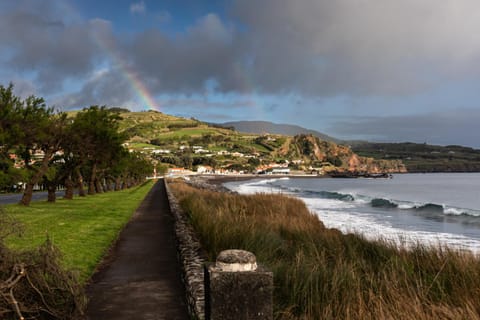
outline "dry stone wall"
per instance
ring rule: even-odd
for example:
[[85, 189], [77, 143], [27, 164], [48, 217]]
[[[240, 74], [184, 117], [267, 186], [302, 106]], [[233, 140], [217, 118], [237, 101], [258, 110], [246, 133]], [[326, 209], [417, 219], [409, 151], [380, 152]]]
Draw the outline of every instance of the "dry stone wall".
[[194, 318], [202, 320], [205, 319], [205, 297], [204, 274], [204, 266], [207, 260], [206, 254], [200, 244], [198, 237], [190, 224], [186, 215], [171, 191], [166, 180], [164, 180], [170, 205], [171, 211], [175, 219], [175, 230], [177, 241], [177, 250], [183, 269], [183, 278], [185, 286], [190, 313]]

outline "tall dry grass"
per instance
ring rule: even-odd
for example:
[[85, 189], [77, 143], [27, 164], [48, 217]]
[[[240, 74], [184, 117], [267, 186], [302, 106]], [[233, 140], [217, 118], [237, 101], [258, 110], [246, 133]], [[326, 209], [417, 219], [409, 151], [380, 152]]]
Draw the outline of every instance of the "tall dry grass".
[[183, 183], [175, 182], [170, 185], [190, 219], [212, 261], [224, 249], [244, 249], [255, 253], [258, 260], [274, 272], [275, 290], [275, 318], [281, 319], [480, 319], [480, 260], [466, 252], [460, 253], [445, 248], [433, 249], [417, 245], [414, 249], [397, 248], [394, 244], [383, 241], [372, 242], [356, 235], [344, 235], [336, 230], [327, 229], [315, 215], [310, 213], [302, 201], [282, 195], [260, 194], [250, 196], [229, 194], [195, 189]]

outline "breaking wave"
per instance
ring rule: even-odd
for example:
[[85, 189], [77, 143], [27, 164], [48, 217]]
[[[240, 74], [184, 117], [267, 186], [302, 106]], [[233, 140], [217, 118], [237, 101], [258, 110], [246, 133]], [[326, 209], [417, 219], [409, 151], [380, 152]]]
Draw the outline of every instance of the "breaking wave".
[[376, 209], [395, 210], [407, 210], [412, 211], [420, 215], [426, 215], [433, 216], [437, 215], [454, 216], [461, 216], [480, 217], [480, 211], [476, 210], [450, 206], [436, 203], [423, 203], [385, 198], [377, 197], [370, 197], [366, 195], [320, 190], [311, 190], [294, 187], [289, 187], [279, 183], [282, 180], [286, 180], [290, 178], [278, 178], [276, 179], [268, 179], [253, 181], [249, 183], [243, 184], [243, 188], [248, 186], [250, 192], [277, 192], [289, 194], [304, 198], [316, 198], [343, 202], [360, 205], [366, 205]]
[[315, 197], [326, 199], [332, 199], [347, 202], [356, 202], [369, 205], [374, 208], [400, 210], [409, 210], [414, 211], [420, 214], [425, 213], [458, 216], [467, 216], [480, 217], [480, 211], [470, 209], [446, 206], [442, 204], [430, 203], [421, 203], [415, 202], [394, 200], [385, 198], [373, 198], [363, 195], [326, 191], [298, 190], [300, 189], [289, 188], [288, 191], [292, 193], [300, 193], [300, 196]]
[[[376, 181], [357, 180], [346, 183], [342, 181], [324, 179], [314, 180], [288, 180], [286, 177], [242, 182], [234, 182], [229, 185], [232, 190], [245, 194], [264, 193], [282, 193], [302, 199], [312, 211], [316, 213], [327, 227], [338, 229], [345, 233], [354, 232], [375, 239], [384, 237], [403, 245], [407, 243], [443, 244], [464, 250], [470, 250], [480, 255], [480, 219], [480, 209], [475, 201], [471, 201], [471, 194], [464, 188], [459, 188], [453, 199], [441, 188], [442, 184], [428, 180], [443, 178], [447, 175], [423, 176], [408, 175], [388, 182], [388, 188], [383, 189], [384, 180]], [[422, 188], [416, 188], [420, 194], [410, 191], [410, 183], [423, 183]], [[465, 179], [463, 175], [456, 183], [462, 186]], [[451, 203], [443, 203], [443, 197]], [[449, 187], [451, 178], [448, 176]]]

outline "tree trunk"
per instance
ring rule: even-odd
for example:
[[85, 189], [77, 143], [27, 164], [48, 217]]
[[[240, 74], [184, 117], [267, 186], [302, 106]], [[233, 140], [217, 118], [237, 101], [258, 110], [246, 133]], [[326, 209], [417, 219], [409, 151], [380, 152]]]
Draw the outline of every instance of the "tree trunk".
[[29, 205], [32, 199], [33, 189], [34, 185], [36, 185], [40, 180], [46, 172], [48, 169], [48, 164], [52, 155], [53, 155], [53, 151], [47, 150], [43, 159], [42, 158], [42, 163], [40, 167], [27, 183], [27, 185], [21, 200], [19, 204], [21, 204], [27, 206]]
[[47, 201], [50, 202], [54, 203], [56, 200], [56, 185], [53, 183], [47, 185], [48, 195]]
[[64, 199], [72, 200], [73, 199], [74, 191], [74, 184], [70, 175], [69, 174], [65, 180], [65, 192]]
[[114, 190], [117, 191], [121, 190], [121, 179], [122, 178], [119, 177], [115, 178], [115, 185]]
[[112, 190], [112, 181], [109, 177], [108, 180], [106, 177], [105, 182], [105, 192], [113, 191]]
[[95, 179], [95, 189], [96, 193], [102, 193], [104, 192], [103, 187], [101, 183], [100, 179], [96, 178], [98, 179]]
[[32, 199], [34, 183], [28, 182], [26, 185], [22, 198], [19, 204], [21, 204], [27, 206], [29, 205]]
[[127, 189], [128, 187], [128, 177], [125, 177], [122, 184], [122, 189]]
[[95, 190], [96, 172], [96, 168], [97, 166], [95, 162], [92, 166], [91, 170], [91, 174], [88, 187], [88, 192], [86, 192], [90, 195], [94, 195], [95, 194]]
[[77, 181], [77, 185], [79, 192], [79, 196], [81, 197], [85, 197], [86, 195], [85, 189], [84, 188], [84, 184], [83, 177], [81, 173], [79, 168], [76, 168]]

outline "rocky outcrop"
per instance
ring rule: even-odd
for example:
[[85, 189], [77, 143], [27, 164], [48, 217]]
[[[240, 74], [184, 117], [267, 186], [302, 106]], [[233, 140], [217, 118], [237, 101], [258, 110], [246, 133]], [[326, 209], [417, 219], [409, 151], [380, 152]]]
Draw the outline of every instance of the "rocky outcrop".
[[362, 157], [354, 153], [350, 147], [336, 144], [332, 142], [325, 141], [311, 135], [297, 135], [289, 141], [288, 147], [283, 146], [278, 151], [278, 155], [289, 158], [301, 158], [308, 164], [318, 167], [322, 166], [327, 167], [331, 170], [343, 172], [383, 173], [406, 172], [406, 169], [401, 160], [378, 160], [366, 157]]
[[371, 158], [365, 157], [361, 157], [353, 153], [349, 158], [347, 171], [352, 172], [378, 173], [403, 173], [407, 172], [404, 164], [399, 160], [379, 160]]

